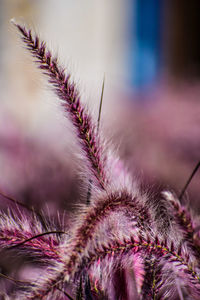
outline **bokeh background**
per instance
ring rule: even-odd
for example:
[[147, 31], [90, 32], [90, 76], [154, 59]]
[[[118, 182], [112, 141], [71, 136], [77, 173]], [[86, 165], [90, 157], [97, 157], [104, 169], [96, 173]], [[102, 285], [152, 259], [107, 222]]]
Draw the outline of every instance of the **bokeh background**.
[[[200, 1], [172, 0], [83, 0], [0, 0], [0, 167], [1, 171], [0, 182], [0, 189], [29, 204], [33, 205], [54, 216], [56, 209], [71, 211], [77, 203], [85, 200], [87, 192], [87, 183], [84, 177], [80, 174], [76, 143], [73, 138], [73, 131], [59, 106], [57, 99], [24, 49], [16, 31], [10, 23], [10, 19], [14, 18], [32, 28], [47, 42], [53, 52], [59, 55], [60, 60], [66, 67], [66, 72], [70, 72], [77, 83], [82, 95], [82, 99], [90, 107], [95, 118], [97, 117], [103, 77], [105, 76], [105, 87], [101, 127], [107, 139], [119, 150], [119, 154], [125, 161], [128, 168], [133, 175], [147, 185], [169, 188], [179, 194], [189, 176], [200, 158], [199, 152], [200, 142], [199, 130], [200, 126], [200, 42], [199, 38], [200, 28]], [[200, 174], [198, 172], [193, 180], [184, 197], [183, 202], [199, 211]], [[2, 197], [2, 206], [7, 207], [7, 202]]]

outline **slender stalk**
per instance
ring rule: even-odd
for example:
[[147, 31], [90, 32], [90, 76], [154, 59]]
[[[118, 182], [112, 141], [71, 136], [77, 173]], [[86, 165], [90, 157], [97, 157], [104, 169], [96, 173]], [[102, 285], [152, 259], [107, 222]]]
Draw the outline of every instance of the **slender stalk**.
[[102, 108], [103, 98], [104, 93], [105, 81], [105, 75], [104, 75], [102, 87], [101, 98], [100, 97], [99, 111], [97, 125], [97, 130], [99, 130], [101, 115]]
[[187, 181], [184, 186], [179, 196], [180, 201], [181, 201], [191, 181], [198, 170], [200, 166], [200, 160], [195, 167]]

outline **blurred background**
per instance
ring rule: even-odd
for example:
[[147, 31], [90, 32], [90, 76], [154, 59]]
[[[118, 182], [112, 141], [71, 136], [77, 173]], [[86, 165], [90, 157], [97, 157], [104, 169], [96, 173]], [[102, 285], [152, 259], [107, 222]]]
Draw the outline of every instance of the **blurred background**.
[[[119, 154], [125, 161], [128, 168], [133, 175], [147, 185], [160, 186], [173, 189], [179, 194], [189, 176], [200, 158], [199, 152], [200, 142], [199, 130], [200, 126], [200, 42], [199, 38], [200, 28], [200, 2], [196, 0], [189, 1], [167, 0], [62, 0], [58, 1], [48, 0], [0, 0], [0, 160], [0, 189], [16, 196], [20, 200], [48, 211], [49, 215], [54, 214], [59, 202], [62, 209], [72, 209], [79, 200], [80, 185], [77, 181], [78, 168], [77, 158], [74, 153], [75, 145], [70, 127], [61, 110], [58, 102], [28, 54], [26, 53], [15, 29], [8, 21], [13, 17], [18, 21], [34, 29], [47, 43], [53, 52], [59, 55], [60, 60], [78, 84], [84, 102], [88, 103], [95, 117], [97, 116], [103, 78], [105, 73], [105, 89], [101, 124], [104, 134], [119, 150]], [[183, 201], [199, 210], [200, 171], [193, 180]], [[82, 194], [83, 200], [87, 192], [87, 187]], [[3, 200], [2, 205], [8, 206]]]

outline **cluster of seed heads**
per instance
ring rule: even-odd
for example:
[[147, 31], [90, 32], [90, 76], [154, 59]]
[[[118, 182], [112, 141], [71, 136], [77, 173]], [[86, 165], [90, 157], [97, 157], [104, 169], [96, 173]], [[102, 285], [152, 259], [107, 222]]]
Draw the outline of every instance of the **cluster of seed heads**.
[[63, 108], [75, 129], [76, 138], [82, 151], [83, 161], [86, 165], [90, 192], [88, 202], [82, 205], [76, 216], [76, 222], [72, 222], [69, 227], [58, 230], [45, 223], [45, 219], [42, 214], [8, 196], [1, 194], [7, 199], [16, 203], [19, 211], [21, 207], [21, 216], [13, 211], [1, 212], [0, 219], [0, 249], [9, 255], [17, 254], [38, 262], [41, 269], [36, 280], [29, 282], [25, 282], [3, 275], [5, 280], [13, 280], [16, 286], [10, 291], [5, 288], [4, 299], [69, 299], [118, 300], [193, 299], [200, 299], [200, 246], [198, 230], [199, 226], [199, 221], [191, 216], [188, 210], [182, 206], [179, 198], [170, 191], [164, 191], [153, 197], [151, 192], [142, 190], [137, 182], [133, 181], [124, 166], [120, 162], [120, 174], [116, 174], [116, 168], [119, 164], [119, 159], [112, 150], [107, 147], [99, 129], [99, 125], [92, 117], [87, 109], [81, 102], [80, 95], [75, 84], [46, 47], [46, 44], [24, 27], [14, 23], [20, 34], [24, 43], [53, 88]]

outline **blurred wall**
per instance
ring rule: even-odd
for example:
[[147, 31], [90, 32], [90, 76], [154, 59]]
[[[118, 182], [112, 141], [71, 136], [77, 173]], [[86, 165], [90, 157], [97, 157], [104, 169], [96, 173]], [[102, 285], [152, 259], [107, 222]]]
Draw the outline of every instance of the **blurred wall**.
[[200, 1], [196, 0], [189, 1], [185, 0], [180, 1], [176, 0], [167, 1], [166, 11], [165, 34], [165, 39], [164, 44], [166, 55], [166, 63], [167, 69], [169, 74], [178, 79], [193, 80], [200, 80], [200, 41], [199, 37], [200, 31], [200, 19], [199, 15], [200, 9]]
[[128, 63], [127, 67], [130, 73], [130, 84], [134, 87], [139, 89], [144, 88], [155, 83], [159, 76], [161, 71], [162, 61], [162, 49], [161, 44], [163, 29], [163, 0], [158, 1], [156, 0], [129, 0], [130, 9], [129, 12], [129, 48]]

